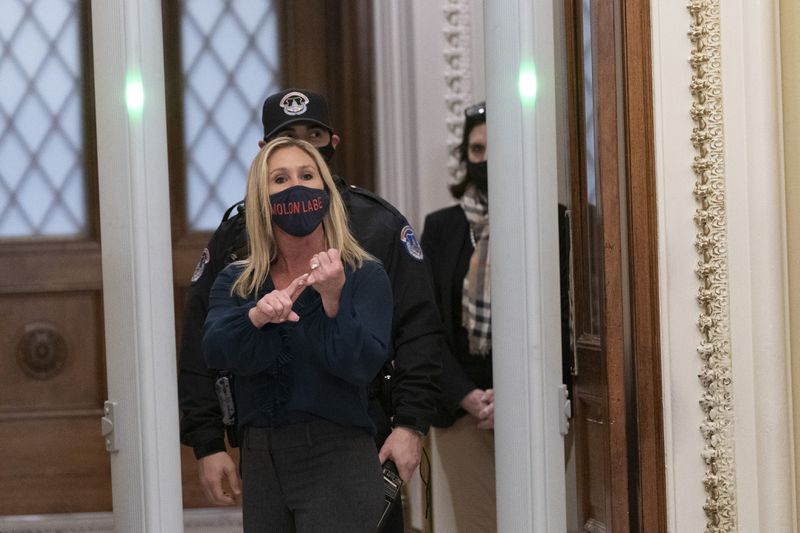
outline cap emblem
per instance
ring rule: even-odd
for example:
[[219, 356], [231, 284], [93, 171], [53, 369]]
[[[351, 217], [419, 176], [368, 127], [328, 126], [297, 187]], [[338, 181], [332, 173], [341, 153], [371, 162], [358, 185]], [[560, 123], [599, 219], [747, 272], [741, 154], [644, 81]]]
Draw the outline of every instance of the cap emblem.
[[279, 104], [281, 108], [283, 108], [284, 114], [292, 116], [303, 115], [307, 110], [307, 105], [309, 102], [309, 98], [302, 93], [295, 91], [287, 94], [282, 98]]

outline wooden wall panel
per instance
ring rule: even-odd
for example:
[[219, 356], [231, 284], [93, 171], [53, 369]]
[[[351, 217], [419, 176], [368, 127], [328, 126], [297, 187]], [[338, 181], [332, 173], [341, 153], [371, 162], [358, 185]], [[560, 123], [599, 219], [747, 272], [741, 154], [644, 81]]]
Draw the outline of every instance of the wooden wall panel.
[[0, 440], [3, 444], [3, 460], [0, 470], [0, 515], [111, 511], [111, 488], [110, 459], [101, 436], [99, 420], [103, 411], [99, 409], [93, 412], [79, 416], [64, 416], [57, 418], [34, 418], [0, 421]]
[[12, 310], [0, 323], [0, 353], [4, 354], [0, 362], [0, 420], [9, 416], [22, 416], [30, 412], [67, 411], [78, 409], [101, 409], [105, 393], [105, 380], [98, 326], [102, 327], [102, 311], [98, 292], [81, 292], [45, 293], [35, 295], [19, 294], [0, 296], [0, 308]]

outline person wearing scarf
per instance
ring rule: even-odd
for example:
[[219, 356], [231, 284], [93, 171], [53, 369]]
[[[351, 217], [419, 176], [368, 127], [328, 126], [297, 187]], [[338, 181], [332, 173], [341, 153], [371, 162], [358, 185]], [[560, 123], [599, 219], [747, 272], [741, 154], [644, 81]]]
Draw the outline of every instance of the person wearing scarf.
[[432, 500], [435, 531], [496, 532], [496, 504], [494, 460], [494, 397], [492, 380], [491, 325], [491, 289], [490, 278], [486, 119], [485, 103], [466, 108], [463, 138], [460, 148], [460, 159], [465, 171], [463, 179], [449, 188], [458, 204], [431, 213], [426, 217], [421, 243], [429, 265], [438, 306], [445, 327], [448, 349], [443, 354], [443, 369], [440, 381], [442, 396], [432, 435]]

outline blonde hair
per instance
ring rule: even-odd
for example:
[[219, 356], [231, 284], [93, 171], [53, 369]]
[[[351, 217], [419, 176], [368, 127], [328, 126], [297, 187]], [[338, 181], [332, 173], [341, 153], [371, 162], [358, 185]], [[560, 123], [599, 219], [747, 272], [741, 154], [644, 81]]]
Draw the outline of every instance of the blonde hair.
[[255, 157], [248, 173], [245, 202], [245, 220], [250, 254], [248, 258], [239, 262], [245, 265], [243, 270], [231, 288], [231, 293], [244, 298], [251, 294], [257, 297], [257, 291], [267, 280], [271, 265], [277, 258], [279, 254], [272, 226], [272, 216], [268, 182], [269, 170], [268, 161], [272, 154], [282, 149], [293, 147], [298, 147], [313, 159], [330, 197], [330, 207], [322, 222], [327, 249], [333, 248], [339, 250], [342, 262], [353, 269], [360, 268], [365, 260], [375, 259], [359, 245], [349, 230], [347, 214], [343, 201], [325, 161], [316, 149], [305, 141], [287, 137], [279, 137], [266, 144]]

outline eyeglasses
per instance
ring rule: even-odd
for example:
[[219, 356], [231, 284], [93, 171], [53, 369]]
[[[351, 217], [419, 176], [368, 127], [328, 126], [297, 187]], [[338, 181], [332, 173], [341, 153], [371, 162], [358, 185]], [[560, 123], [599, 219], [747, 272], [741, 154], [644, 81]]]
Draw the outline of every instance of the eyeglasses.
[[466, 108], [464, 111], [466, 118], [471, 118], [482, 115], [485, 115], [486, 111], [484, 102], [479, 104], [476, 104]]

